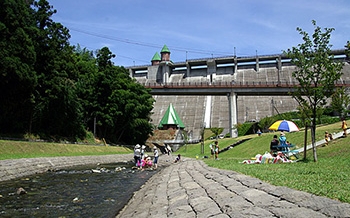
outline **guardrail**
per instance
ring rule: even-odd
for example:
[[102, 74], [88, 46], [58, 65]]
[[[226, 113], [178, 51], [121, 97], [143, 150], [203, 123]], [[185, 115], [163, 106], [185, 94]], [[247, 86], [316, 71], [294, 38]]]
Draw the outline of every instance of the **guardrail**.
[[[139, 83], [142, 85], [146, 87], [146, 88], [157, 89], [162, 89], [167, 88], [171, 89], [188, 88], [206, 88], [211, 89], [211, 88], [215, 89], [220, 88], [255, 88], [259, 87], [263, 88], [267, 88], [271, 87], [276, 88], [276, 87], [291, 88], [297, 87], [300, 83], [290, 82], [292, 83], [286, 82], [217, 82], [213, 83], [203, 82], [184, 82], [182, 83], [143, 83], [145, 84]], [[339, 81], [335, 83], [336, 87], [340, 87], [344, 86], [346, 87], [350, 87], [350, 81]]]

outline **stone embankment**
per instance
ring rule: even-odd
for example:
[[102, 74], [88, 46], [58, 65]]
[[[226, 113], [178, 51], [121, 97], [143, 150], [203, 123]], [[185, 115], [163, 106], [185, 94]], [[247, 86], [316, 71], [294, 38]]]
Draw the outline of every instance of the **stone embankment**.
[[121, 155], [108, 155], [88, 156], [56, 157], [34, 158], [3, 160], [0, 161], [0, 181], [4, 181], [23, 177], [28, 176], [34, 174], [47, 172], [48, 170], [52, 170], [61, 169], [67, 167], [72, 167], [76, 166], [83, 165], [110, 163], [130, 161], [133, 160], [133, 154], [125, 154]]
[[155, 175], [137, 192], [134, 195], [128, 203], [117, 216], [117, 218], [146, 217], [155, 217], [159, 218], [172, 217], [215, 217], [219, 218], [240, 217], [308, 217], [350, 217], [350, 204], [344, 203], [327, 198], [318, 196], [284, 187], [274, 186], [255, 178], [231, 171], [217, 169], [209, 167], [201, 160], [191, 159], [184, 159], [184, 161], [175, 164], [171, 163], [170, 166], [165, 168]]

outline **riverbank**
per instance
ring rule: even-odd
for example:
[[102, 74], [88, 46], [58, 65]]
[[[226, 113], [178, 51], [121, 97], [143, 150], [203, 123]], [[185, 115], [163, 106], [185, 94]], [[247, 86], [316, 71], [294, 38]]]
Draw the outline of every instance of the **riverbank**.
[[133, 154], [121, 154], [117, 155], [106, 155], [84, 156], [55, 157], [32, 158], [16, 159], [0, 160], [0, 182], [23, 177], [39, 173], [43, 173], [51, 170], [62, 169], [67, 167], [71, 167], [83, 165], [88, 165], [101, 163], [102, 164], [110, 163], [123, 162], [133, 161]]

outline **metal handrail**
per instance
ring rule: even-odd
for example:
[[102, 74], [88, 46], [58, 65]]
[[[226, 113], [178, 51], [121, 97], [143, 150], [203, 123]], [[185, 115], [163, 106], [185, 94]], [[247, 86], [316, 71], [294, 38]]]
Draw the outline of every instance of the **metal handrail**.
[[[225, 81], [227, 82], [217, 82], [213, 83], [205, 82], [199, 82], [165, 83], [148, 83], [140, 84], [146, 87], [147, 88], [156, 89], [171, 88], [175, 89], [184, 88], [208, 88], [206, 89], [215, 88], [263, 88], [274, 87], [293, 88], [298, 86], [299, 84], [295, 82], [274, 82], [276, 81], [270, 82], [229, 82]], [[336, 87], [340, 87], [344, 86], [346, 87], [350, 87], [350, 81], [337, 81], [335, 84]]]

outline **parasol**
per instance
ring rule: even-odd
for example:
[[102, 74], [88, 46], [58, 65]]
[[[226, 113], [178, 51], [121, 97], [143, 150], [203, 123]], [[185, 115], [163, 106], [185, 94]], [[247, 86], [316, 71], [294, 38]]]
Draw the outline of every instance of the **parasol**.
[[294, 122], [286, 120], [279, 120], [275, 122], [269, 127], [269, 130], [284, 131], [288, 132], [292, 132], [299, 131], [299, 129], [297, 125]]

